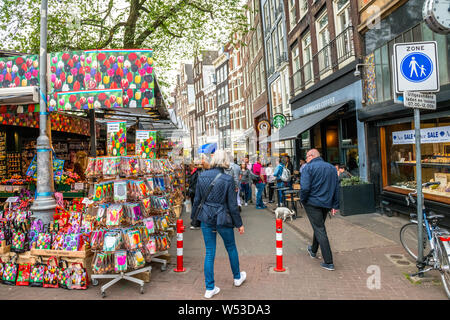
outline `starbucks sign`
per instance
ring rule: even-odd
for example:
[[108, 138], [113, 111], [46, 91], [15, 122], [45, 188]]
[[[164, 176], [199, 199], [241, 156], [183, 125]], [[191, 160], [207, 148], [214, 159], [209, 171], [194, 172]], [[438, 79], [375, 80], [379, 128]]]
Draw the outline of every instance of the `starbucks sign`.
[[279, 129], [285, 126], [287, 122], [286, 116], [282, 114], [275, 114], [273, 118], [273, 127]]

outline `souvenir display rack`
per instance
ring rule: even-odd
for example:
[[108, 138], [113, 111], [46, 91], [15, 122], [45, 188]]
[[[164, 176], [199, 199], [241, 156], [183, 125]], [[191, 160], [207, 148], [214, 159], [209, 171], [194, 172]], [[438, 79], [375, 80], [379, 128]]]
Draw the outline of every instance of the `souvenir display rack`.
[[144, 282], [130, 276], [151, 271], [150, 262], [162, 263], [161, 271], [167, 270], [167, 260], [157, 258], [167, 254], [171, 239], [173, 235], [176, 216], [171, 207], [175, 197], [174, 184], [174, 167], [168, 160], [150, 159], [143, 159], [138, 156], [122, 156], [118, 157], [98, 157], [89, 159], [85, 175], [89, 181], [90, 187], [89, 198], [92, 202], [89, 206], [88, 213], [96, 219], [95, 227], [91, 234], [90, 245], [95, 254], [92, 266], [92, 285], [98, 285], [98, 279], [113, 279], [101, 287], [101, 294], [105, 298], [107, 289], [122, 279], [136, 283], [140, 286], [141, 293], [143, 293]]
[[0, 180], [6, 178], [7, 176], [6, 156], [6, 132], [0, 132]]

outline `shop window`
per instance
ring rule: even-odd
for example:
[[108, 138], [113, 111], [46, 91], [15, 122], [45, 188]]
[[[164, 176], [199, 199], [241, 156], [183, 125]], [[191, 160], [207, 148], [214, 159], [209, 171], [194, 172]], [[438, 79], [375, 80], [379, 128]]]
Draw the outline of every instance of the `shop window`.
[[[413, 122], [409, 122], [388, 126], [381, 128], [382, 143], [381, 148], [383, 171], [383, 184], [386, 190], [397, 192], [404, 193], [410, 192], [416, 188], [416, 157], [414, 139], [414, 126]], [[425, 197], [432, 200], [450, 203], [450, 117], [444, 118], [421, 121], [421, 134], [422, 138], [421, 149], [422, 177], [423, 183], [433, 181], [438, 181], [442, 183], [437, 187], [423, 189]]]

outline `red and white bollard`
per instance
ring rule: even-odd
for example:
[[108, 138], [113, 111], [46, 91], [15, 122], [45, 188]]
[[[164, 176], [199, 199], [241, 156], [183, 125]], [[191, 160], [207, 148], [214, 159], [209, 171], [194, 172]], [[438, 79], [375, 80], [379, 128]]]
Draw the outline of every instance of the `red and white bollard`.
[[185, 232], [185, 228], [183, 224], [183, 220], [178, 218], [177, 223], [177, 266], [174, 270], [174, 272], [185, 272], [186, 270], [183, 266], [183, 233]]
[[287, 270], [283, 267], [283, 262], [282, 241], [282, 219], [276, 219], [276, 266], [273, 270], [277, 272], [283, 272]]

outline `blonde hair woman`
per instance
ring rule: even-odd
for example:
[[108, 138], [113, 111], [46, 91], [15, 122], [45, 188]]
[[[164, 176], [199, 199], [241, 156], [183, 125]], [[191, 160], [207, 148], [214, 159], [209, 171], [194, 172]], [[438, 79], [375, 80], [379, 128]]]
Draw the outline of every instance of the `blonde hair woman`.
[[221, 236], [228, 254], [235, 286], [239, 286], [246, 280], [246, 272], [240, 272], [239, 263], [239, 258], [234, 236], [234, 227], [238, 228], [240, 234], [244, 234], [244, 228], [237, 204], [236, 192], [234, 186], [234, 182], [231, 176], [224, 173], [224, 169], [228, 168], [230, 164], [227, 155], [224, 150], [217, 150], [214, 154], [210, 163], [211, 169], [204, 171], [199, 175], [196, 187], [194, 203], [191, 216], [193, 226], [198, 221], [200, 222], [206, 250], [204, 265], [205, 284], [206, 286], [205, 298], [210, 298], [219, 293], [220, 289], [215, 285], [214, 276], [214, 264], [216, 248], [216, 242], [217, 232]]

